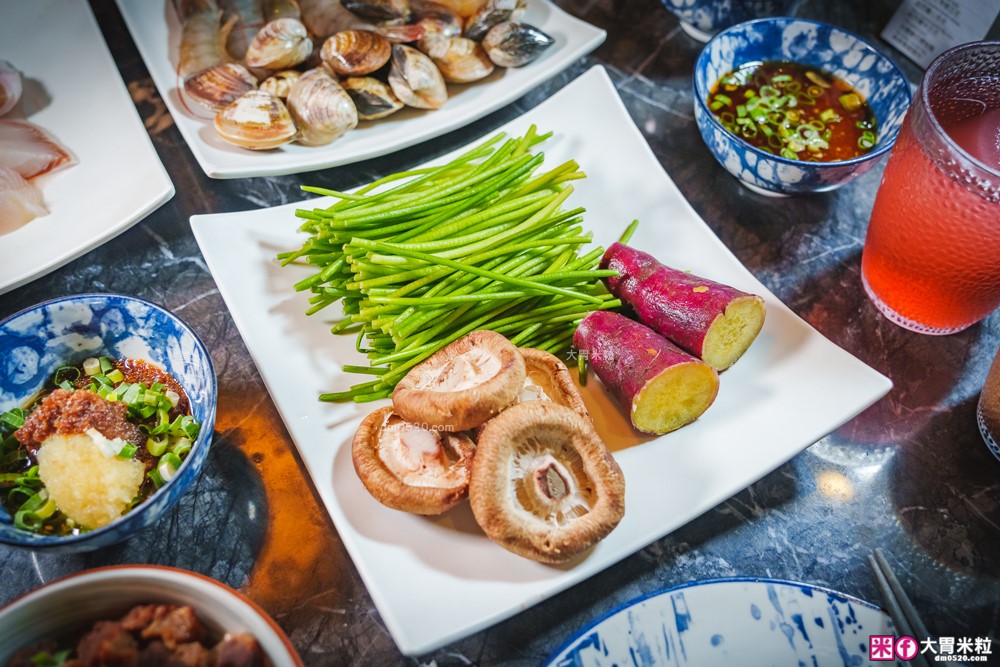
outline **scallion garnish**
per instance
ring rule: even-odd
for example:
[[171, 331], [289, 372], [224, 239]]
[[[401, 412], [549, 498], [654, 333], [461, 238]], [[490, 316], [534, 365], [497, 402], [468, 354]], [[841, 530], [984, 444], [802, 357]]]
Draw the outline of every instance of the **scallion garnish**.
[[[847, 159], [871, 150], [875, 144], [875, 121], [862, 97], [841, 80], [797, 64], [784, 62], [749, 63], [721, 78], [707, 102], [713, 113], [727, 130], [756, 147], [789, 159], [808, 160], [834, 160]], [[746, 101], [733, 107], [732, 100], [741, 96]], [[871, 131], [871, 136], [865, 136], [856, 130]], [[803, 126], [811, 127], [811, 131], [803, 131]], [[865, 115], [859, 121], [858, 114]]]

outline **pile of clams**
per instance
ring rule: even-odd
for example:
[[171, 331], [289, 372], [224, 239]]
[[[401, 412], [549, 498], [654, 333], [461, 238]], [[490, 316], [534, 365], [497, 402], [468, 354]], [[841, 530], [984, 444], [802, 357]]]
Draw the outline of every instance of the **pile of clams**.
[[411, 370], [394, 389], [392, 406], [375, 411], [364, 419], [351, 444], [354, 466], [365, 488], [382, 504], [401, 511], [432, 515], [443, 513], [468, 498], [477, 522], [490, 539], [513, 553], [544, 563], [561, 564], [576, 558], [610, 533], [624, 516], [624, 478], [619, 467], [597, 433], [581, 397], [564, 363], [546, 351], [517, 348], [499, 333], [481, 330], [459, 339]]
[[448, 100], [448, 84], [466, 84], [484, 79], [496, 69], [528, 65], [555, 42], [540, 29], [521, 22], [528, 0], [242, 0], [174, 0], [182, 26], [178, 70], [185, 97], [196, 110], [202, 108], [215, 115], [214, 126], [219, 136], [229, 143], [252, 150], [268, 150], [294, 141], [307, 146], [327, 145], [360, 123], [383, 118], [403, 108], [438, 109]]

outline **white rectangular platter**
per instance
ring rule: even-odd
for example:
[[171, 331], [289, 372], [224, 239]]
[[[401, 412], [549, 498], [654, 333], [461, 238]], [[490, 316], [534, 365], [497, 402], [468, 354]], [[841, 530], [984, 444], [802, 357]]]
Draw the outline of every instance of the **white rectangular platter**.
[[463, 86], [449, 85], [449, 100], [441, 109], [430, 111], [407, 109], [379, 121], [365, 122], [327, 146], [313, 147], [290, 144], [274, 150], [255, 152], [227, 144], [215, 134], [210, 117], [188, 106], [180, 93], [177, 70], [181, 25], [171, 3], [160, 0], [117, 0], [119, 8], [156, 85], [183, 136], [199, 164], [208, 176], [215, 178], [232, 178], [297, 173], [346, 164], [386, 154], [424, 141], [461, 127], [517, 99], [570, 65], [602, 43], [607, 33], [566, 13], [546, 0], [530, 0], [525, 21], [540, 28], [555, 39], [555, 44], [536, 61], [524, 67], [506, 70], [499, 68], [485, 80]]
[[32, 2], [0, 2], [0, 58], [11, 62], [24, 76], [25, 90], [20, 104], [4, 118], [24, 118], [48, 131], [77, 158], [76, 165], [36, 179], [50, 213], [0, 236], [0, 293], [13, 289], [74, 259], [131, 226], [171, 198], [175, 190], [158, 157], [106, 45], [86, 0], [40, 0]]
[[742, 359], [723, 375], [716, 403], [695, 423], [660, 438], [639, 437], [623, 412], [593, 378], [584, 396], [598, 429], [623, 469], [626, 482], [626, 514], [619, 526], [584, 559], [571, 567], [549, 567], [515, 556], [487, 540], [464, 505], [435, 520], [386, 509], [367, 493], [353, 470], [350, 451], [351, 437], [363, 416], [381, 404], [323, 404], [316, 399], [319, 392], [343, 390], [358, 379], [342, 372], [341, 365], [366, 363], [354, 349], [354, 336], [334, 337], [327, 331], [334, 314], [306, 317], [307, 295], [293, 292], [292, 284], [311, 273], [301, 267], [279, 267], [274, 254], [300, 245], [294, 204], [251, 212], [192, 217], [192, 226], [209, 266], [340, 535], [398, 646], [407, 655], [427, 652], [511, 616], [613, 564], [697, 516], [754, 482], [870, 405], [890, 389], [890, 381], [826, 339], [789, 310], [747, 271], [700, 219], [662, 169], [631, 120], [604, 70], [596, 67], [503, 129], [518, 137], [533, 123], [556, 134], [542, 145], [549, 168], [575, 158], [587, 173], [566, 206], [586, 206], [585, 224], [602, 246], [614, 241], [633, 217], [642, 221], [631, 243], [668, 263], [765, 297], [768, 317], [762, 333]]

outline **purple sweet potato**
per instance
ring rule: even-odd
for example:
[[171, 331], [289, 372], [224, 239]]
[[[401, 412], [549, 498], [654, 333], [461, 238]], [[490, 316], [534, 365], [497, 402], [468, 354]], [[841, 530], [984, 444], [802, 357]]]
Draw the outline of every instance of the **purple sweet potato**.
[[601, 262], [601, 268], [617, 270], [621, 276], [605, 279], [609, 291], [631, 306], [641, 321], [717, 370], [724, 370], [740, 358], [759, 334], [765, 318], [765, 306], [762, 298], [716, 282], [665, 266], [649, 254], [619, 243], [613, 243], [606, 251]]
[[682, 350], [647, 326], [615, 313], [607, 311], [594, 311], [581, 322], [574, 335], [574, 343], [602, 381], [630, 413], [632, 424], [640, 431], [657, 434], [670, 432], [697, 419], [715, 401], [719, 386], [718, 374], [713, 368]]

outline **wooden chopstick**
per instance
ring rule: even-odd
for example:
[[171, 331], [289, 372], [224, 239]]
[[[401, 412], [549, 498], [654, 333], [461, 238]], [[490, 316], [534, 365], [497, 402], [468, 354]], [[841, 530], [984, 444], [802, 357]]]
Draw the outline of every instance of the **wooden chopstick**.
[[[897, 629], [898, 636], [908, 635], [915, 638], [918, 642], [931, 637], [926, 627], [908, 596], [890, 566], [881, 549], [876, 548], [874, 554], [868, 556], [868, 562], [888, 613]], [[916, 667], [931, 667], [924, 654], [919, 653], [908, 663]]]

